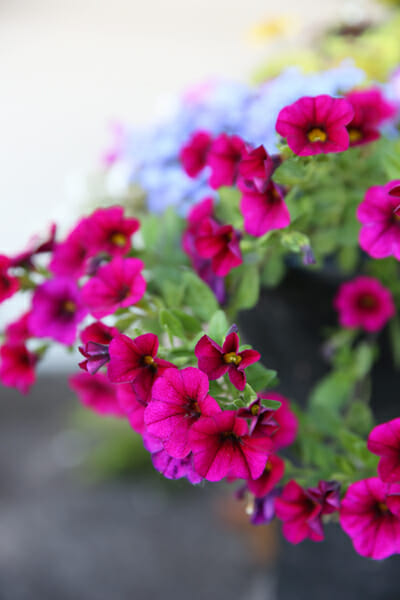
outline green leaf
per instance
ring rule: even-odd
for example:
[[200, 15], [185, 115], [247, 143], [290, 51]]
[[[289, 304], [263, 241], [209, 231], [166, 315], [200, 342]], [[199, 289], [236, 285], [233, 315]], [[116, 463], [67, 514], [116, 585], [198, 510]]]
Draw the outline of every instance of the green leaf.
[[185, 332], [190, 336], [195, 335], [202, 330], [201, 322], [196, 318], [180, 310], [171, 310], [171, 312], [180, 322]]
[[247, 406], [257, 399], [257, 394], [250, 384], [248, 383], [247, 382], [243, 392], [243, 396], [245, 404], [245, 406]]
[[208, 286], [196, 275], [190, 271], [185, 271], [183, 275], [183, 280], [185, 284], [185, 300], [188, 306], [190, 306], [193, 311], [193, 313], [203, 321], [208, 321], [211, 317], [219, 308], [218, 303], [214, 294]]
[[374, 422], [372, 412], [369, 406], [363, 402], [359, 401], [354, 401], [351, 405], [347, 414], [346, 419], [346, 425], [354, 432], [360, 435], [365, 435], [369, 433], [373, 427]]
[[133, 323], [138, 320], [138, 316], [136, 315], [129, 314], [129, 315], [123, 317], [117, 320], [115, 324], [115, 326], [119, 331], [123, 332], [133, 325]]
[[169, 333], [170, 337], [174, 336], [181, 339], [185, 338], [185, 334], [183, 326], [181, 322], [170, 310], [166, 309], [161, 309], [159, 315], [159, 319], [161, 326]]
[[355, 362], [354, 366], [357, 377], [361, 379], [367, 375], [371, 370], [375, 358], [377, 353], [377, 350], [375, 346], [367, 343], [361, 343], [355, 351], [354, 356]]
[[339, 410], [348, 400], [354, 385], [354, 379], [345, 373], [333, 372], [319, 381], [312, 391], [310, 399], [310, 407], [318, 407], [320, 406], [329, 408], [333, 410]]
[[229, 328], [227, 318], [223, 310], [218, 310], [211, 318], [209, 323], [208, 334], [211, 338], [219, 344], [222, 344]]
[[262, 391], [277, 384], [277, 372], [273, 370], [265, 368], [261, 363], [258, 362], [253, 364], [246, 368], [246, 377], [249, 384], [258, 392]]
[[278, 254], [274, 254], [267, 258], [261, 274], [261, 283], [268, 287], [276, 287], [280, 283], [284, 276], [286, 271], [284, 260], [282, 256]]
[[307, 165], [303, 162], [301, 162], [296, 158], [290, 158], [284, 161], [275, 171], [272, 177], [273, 181], [278, 184], [287, 186], [291, 186], [302, 183], [308, 178], [308, 172]]
[[262, 405], [263, 406], [270, 409], [277, 410], [282, 404], [282, 402], [272, 399], [264, 398], [260, 400]]
[[169, 280], [164, 280], [161, 284], [162, 293], [166, 303], [169, 308], [175, 309], [181, 306], [183, 300], [185, 288], [183, 283], [179, 285]]
[[230, 187], [223, 187], [218, 190], [219, 198], [219, 202], [217, 203], [215, 208], [218, 219], [222, 222], [232, 224], [235, 228], [242, 229], [243, 217], [239, 209], [240, 193], [238, 189]]
[[258, 267], [254, 265], [252, 266], [244, 266], [242, 272], [243, 273], [233, 298], [232, 305], [238, 309], [249, 309], [255, 306], [258, 302], [260, 287], [260, 280]]

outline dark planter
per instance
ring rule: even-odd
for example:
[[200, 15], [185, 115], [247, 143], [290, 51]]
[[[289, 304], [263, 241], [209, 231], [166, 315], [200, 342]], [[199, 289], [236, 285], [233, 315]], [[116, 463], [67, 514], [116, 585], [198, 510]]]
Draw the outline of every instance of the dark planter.
[[[253, 309], [242, 314], [239, 320], [239, 326], [245, 340], [262, 354], [264, 364], [278, 371], [280, 380], [279, 391], [304, 406], [313, 384], [329, 370], [321, 352], [324, 327], [337, 324], [337, 317], [331, 303], [341, 279], [328, 272], [319, 273], [300, 269], [289, 270], [282, 284], [276, 289], [263, 291], [258, 305]], [[278, 565], [278, 600], [359, 600], [398, 600], [400, 596], [400, 557], [396, 556], [380, 563], [359, 557], [353, 549], [350, 539], [335, 525], [326, 526], [326, 541], [319, 544], [307, 541], [296, 547], [282, 541], [282, 549]], [[378, 422], [400, 415], [399, 381], [400, 375], [394, 370], [386, 337], [383, 333], [381, 341], [380, 358], [373, 371], [373, 391], [372, 406]]]

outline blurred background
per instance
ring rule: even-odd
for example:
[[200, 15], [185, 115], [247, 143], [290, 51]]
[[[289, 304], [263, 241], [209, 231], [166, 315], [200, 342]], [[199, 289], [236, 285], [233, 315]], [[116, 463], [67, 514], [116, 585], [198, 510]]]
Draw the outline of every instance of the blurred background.
[[[399, 564], [389, 560], [384, 567], [354, 556], [350, 541], [328, 531], [331, 543], [322, 546], [305, 543], [303, 549], [284, 547], [279, 556], [280, 541], [273, 529], [249, 527], [243, 506], [232, 499], [232, 489], [214, 491], [210, 486], [193, 489], [181, 482], [165, 482], [148, 468], [148, 463], [132, 436], [122, 425], [99, 424], [95, 416], [75, 416], [76, 401], [67, 388], [65, 370], [72, 369], [76, 361], [55, 356], [47, 365], [33, 394], [26, 398], [2, 387], [0, 394], [0, 600], [88, 600], [172, 598], [262, 600], [329, 598], [352, 598], [398, 600], [398, 594], [391, 582]], [[167, 112], [174, 97], [192, 85], [217, 76], [246, 82], [256, 67], [306, 43], [310, 37], [320, 35], [330, 23], [353, 22], [362, 17], [379, 18], [383, 9], [372, 2], [339, 0], [288, 0], [280, 5], [270, 0], [248, 0], [242, 3], [225, 0], [175, 0], [147, 2], [131, 0], [0, 0], [0, 82], [1, 88], [0, 199], [3, 214], [0, 223], [1, 253], [17, 252], [34, 232], [43, 231], [46, 223], [56, 219], [64, 232], [82, 210], [82, 177], [98, 165], [102, 148], [107, 144], [107, 126], [116, 119], [137, 127]], [[268, 24], [285, 15], [290, 20], [290, 35], [269, 44]], [[7, 304], [0, 306], [0, 324], [9, 319]]]

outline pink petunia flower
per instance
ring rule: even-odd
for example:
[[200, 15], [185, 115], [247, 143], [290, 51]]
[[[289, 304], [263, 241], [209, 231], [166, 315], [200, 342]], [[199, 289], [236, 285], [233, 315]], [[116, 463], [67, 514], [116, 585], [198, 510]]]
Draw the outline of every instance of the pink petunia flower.
[[74, 281], [65, 277], [57, 277], [41, 284], [35, 291], [32, 300], [32, 306], [28, 322], [29, 328], [33, 335], [40, 338], [45, 337], [49, 337], [63, 344], [68, 345], [73, 344], [76, 338], [78, 325], [89, 312], [82, 302], [79, 290]]
[[254, 191], [263, 194], [266, 190], [271, 176], [274, 169], [274, 161], [262, 145], [254, 149], [245, 148], [239, 166], [239, 171], [240, 177], [238, 181], [238, 186], [241, 191], [245, 192]]
[[212, 197], [207, 197], [191, 208], [187, 218], [188, 224], [182, 238], [182, 246], [184, 251], [190, 258], [193, 267], [196, 272], [203, 281], [208, 284], [215, 294], [221, 305], [225, 299], [225, 285], [224, 278], [216, 275], [212, 268], [212, 259], [202, 257], [197, 250], [196, 245], [196, 241], [199, 234], [201, 224], [203, 220], [213, 216], [214, 212], [213, 201]]
[[102, 373], [98, 373], [91, 375], [85, 372], [81, 372], [70, 377], [69, 382], [70, 387], [77, 395], [82, 404], [86, 407], [102, 415], [108, 415], [118, 417], [124, 417], [125, 413], [121, 408], [117, 398], [117, 393], [116, 386], [109, 381], [106, 375]]
[[256, 191], [248, 191], [242, 194], [240, 205], [240, 209], [244, 218], [244, 229], [248, 234], [259, 238], [269, 231], [276, 229], [281, 229], [287, 227], [290, 223], [290, 213], [284, 201], [280, 188], [270, 181], [263, 193]]
[[227, 373], [231, 382], [238, 390], [244, 390], [246, 383], [245, 369], [252, 364], [258, 361], [262, 357], [256, 350], [248, 349], [239, 352], [239, 337], [234, 331], [226, 337], [222, 348], [208, 336], [204, 335], [195, 346], [195, 354], [198, 360], [198, 368], [206, 374], [210, 380], [215, 380]]
[[23, 343], [32, 336], [31, 332], [29, 328], [29, 324], [30, 310], [22, 315], [16, 320], [8, 324], [5, 331], [5, 336], [8, 342], [16, 344]]
[[354, 110], [354, 116], [351, 122], [347, 126], [351, 147], [368, 143], [379, 138], [380, 134], [378, 127], [382, 122], [394, 116], [396, 112], [396, 108], [385, 99], [379, 88], [373, 88], [366, 90], [359, 90], [348, 93], [345, 98], [352, 106]]
[[348, 100], [335, 98], [327, 95], [322, 95], [315, 97], [303, 97], [280, 111], [276, 125], [276, 130], [282, 137], [286, 138], [289, 146], [294, 153], [300, 156], [308, 156], [323, 153], [333, 153], [345, 151], [349, 146], [349, 135], [346, 127], [354, 117], [354, 110]]
[[111, 256], [124, 256], [131, 248], [131, 237], [139, 228], [140, 224], [137, 219], [125, 217], [123, 207], [119, 206], [112, 206], [112, 207], [96, 209], [87, 219], [86, 223], [87, 233], [90, 239], [91, 253], [105, 252]]
[[247, 479], [247, 488], [258, 498], [264, 497], [276, 487], [277, 483], [283, 478], [285, 467], [284, 461], [278, 456], [274, 454], [270, 454], [263, 472], [259, 478], [255, 479]]
[[133, 430], [137, 433], [143, 435], [146, 431], [146, 427], [144, 421], [144, 412], [147, 405], [147, 402], [136, 394], [133, 383], [126, 383], [115, 386], [117, 389], [117, 398], [122, 411], [125, 413]]
[[350, 485], [341, 503], [340, 516], [340, 523], [342, 528], [352, 540], [355, 549], [360, 555], [377, 560], [383, 559], [394, 554], [400, 553], [400, 485], [394, 484], [390, 485], [377, 478], [371, 478], [359, 481]]
[[90, 244], [90, 238], [87, 232], [87, 218], [83, 218], [79, 222], [69, 234], [65, 240], [57, 245], [53, 253], [49, 268], [52, 273], [59, 276], [72, 277], [76, 279], [84, 275], [88, 268], [89, 259], [93, 254]]
[[378, 475], [385, 483], [395, 483], [400, 482], [400, 417], [386, 423], [376, 426], [369, 435], [367, 446], [369, 451], [381, 457], [378, 464]]
[[35, 354], [29, 351], [24, 343], [10, 343], [8, 342], [0, 347], [0, 381], [6, 386], [16, 388], [22, 393], [26, 394], [34, 383], [36, 378], [35, 368], [38, 358]]
[[183, 459], [190, 453], [191, 449], [189, 442], [189, 433], [194, 424], [203, 416], [208, 417], [215, 415], [221, 412], [219, 405], [209, 394], [209, 382], [207, 376], [196, 368], [189, 367], [180, 371], [176, 369], [169, 369], [154, 383], [151, 400], [145, 410], [144, 417], [148, 433], [161, 440], [167, 453], [174, 458]]
[[392, 255], [398, 260], [400, 260], [400, 180], [395, 180], [388, 183], [384, 186], [374, 186], [368, 189], [363, 202], [358, 206], [357, 213], [357, 218], [362, 224], [359, 236], [359, 241], [361, 248], [374, 258], [384, 258]]
[[231, 478], [256, 479], [261, 476], [265, 468], [272, 446], [270, 438], [255, 438], [249, 435], [247, 421], [237, 416], [237, 410], [226, 410], [211, 417], [202, 417], [191, 427], [189, 435], [189, 445], [193, 453], [194, 468], [197, 473], [209, 481], [218, 481], [228, 476]]
[[296, 438], [299, 424], [296, 415], [291, 411], [289, 400], [284, 396], [276, 392], [263, 392], [258, 394], [258, 397], [262, 399], [270, 399], [280, 401], [281, 405], [278, 409], [274, 410], [273, 419], [279, 426], [277, 430], [271, 433], [271, 438], [273, 442], [275, 451], [292, 444]]
[[107, 325], [100, 321], [96, 321], [83, 329], [80, 333], [80, 338], [83, 344], [87, 344], [89, 342], [95, 342], [101, 344], [108, 345], [114, 337], [120, 334], [120, 331], [115, 327], [111, 327]]
[[339, 487], [336, 482], [320, 482], [317, 488], [312, 488], [304, 489], [293, 480], [286, 484], [280, 497], [276, 500], [275, 505], [276, 515], [283, 523], [283, 534], [286, 539], [293, 544], [297, 544], [307, 538], [317, 542], [324, 540], [324, 535], [322, 523], [322, 515], [331, 513], [338, 510], [340, 504]]
[[240, 233], [235, 230], [232, 225], [221, 225], [211, 218], [203, 219], [198, 230], [195, 242], [195, 246], [198, 253], [202, 258], [211, 259], [211, 265], [212, 269], [217, 276], [224, 277], [234, 268], [242, 264], [243, 261], [239, 243], [240, 241]]
[[272, 436], [280, 427], [278, 423], [274, 418], [276, 411], [265, 407], [262, 404], [260, 395], [259, 394], [256, 400], [246, 407], [240, 408], [238, 410], [238, 416], [249, 420], [249, 431], [252, 435], [256, 429], [258, 434], [262, 436]]
[[214, 189], [218, 189], [223, 186], [232, 186], [235, 182], [239, 173], [239, 166], [245, 149], [245, 145], [242, 139], [235, 135], [229, 136], [224, 132], [215, 138], [209, 151], [207, 158], [207, 164], [211, 170], [211, 175], [209, 181], [210, 186]]
[[187, 478], [190, 483], [195, 484], [200, 483], [204, 479], [193, 470], [193, 458], [191, 454], [182, 459], [177, 459], [170, 456], [165, 450], [161, 441], [150, 434], [146, 433], [143, 438], [145, 448], [150, 452], [154, 468], [162, 474], [168, 479], [177, 480], [175, 479]]
[[212, 142], [212, 137], [210, 133], [206, 131], [199, 130], [194, 132], [189, 140], [182, 148], [179, 156], [184, 170], [188, 176], [195, 178], [203, 170], [207, 163], [207, 158]]
[[114, 327], [110, 327], [99, 321], [98, 321], [86, 327], [80, 334], [83, 345], [79, 347], [79, 352], [87, 359], [79, 363], [80, 368], [92, 374], [96, 373], [101, 367], [108, 363], [110, 359], [108, 345], [114, 337], [120, 334], [119, 330]]
[[341, 285], [334, 300], [334, 306], [339, 314], [339, 322], [344, 327], [351, 328], [355, 328], [359, 327], [369, 332], [373, 332], [378, 331], [383, 328], [388, 321], [395, 313], [395, 306], [390, 291], [386, 288], [375, 278], [366, 276], [359, 276], [352, 280]]
[[127, 258], [115, 257], [107, 264], [100, 267], [95, 276], [90, 279], [86, 282], [81, 291], [83, 301], [88, 307], [92, 315], [97, 318], [101, 318], [107, 315], [112, 314], [119, 308], [128, 307], [133, 305], [139, 301], [144, 295], [146, 287], [146, 282], [141, 273], [144, 266], [143, 262], [136, 258]]
[[135, 392], [146, 405], [150, 399], [154, 382], [159, 377], [168, 369], [176, 367], [172, 363], [156, 357], [159, 345], [157, 335], [149, 333], [138, 336], [134, 340], [123, 334], [121, 334], [112, 340], [109, 347], [110, 361], [108, 368], [108, 375], [111, 382], [118, 383], [133, 383]]
[[8, 271], [11, 265], [11, 261], [8, 257], [4, 255], [0, 255], [0, 303], [14, 295], [20, 288], [20, 284], [18, 278], [10, 275]]

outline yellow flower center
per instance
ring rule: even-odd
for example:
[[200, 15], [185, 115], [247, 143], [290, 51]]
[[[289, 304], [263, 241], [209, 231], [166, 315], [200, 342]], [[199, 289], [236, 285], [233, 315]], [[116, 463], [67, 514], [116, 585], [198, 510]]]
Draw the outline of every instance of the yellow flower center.
[[362, 133], [359, 129], [355, 128], [349, 128], [348, 130], [350, 143], [354, 143], [359, 141], [363, 138]]
[[242, 359], [242, 357], [241, 357], [234, 352], [230, 352], [223, 355], [223, 359], [226, 364], [233, 364], [237, 366], [241, 363]]
[[110, 239], [112, 243], [120, 247], [126, 246], [125, 245], [127, 240], [126, 236], [122, 233], [121, 232], [117, 232], [113, 234], [112, 234]]
[[327, 135], [325, 131], [322, 129], [317, 127], [310, 130], [307, 135], [309, 141], [312, 142], [325, 142], [327, 139]]
[[74, 313], [76, 309], [76, 305], [73, 301], [69, 300], [67, 300], [63, 302], [62, 307], [63, 311], [69, 313]]
[[257, 416], [259, 413], [260, 408], [259, 405], [255, 404], [251, 407], [251, 413], [253, 416]]
[[387, 503], [379, 502], [377, 506], [379, 512], [386, 514], [389, 510], [386, 504]]
[[143, 361], [146, 366], [151, 366], [155, 364], [155, 362], [152, 356], [150, 355], [146, 355], [143, 357]]

